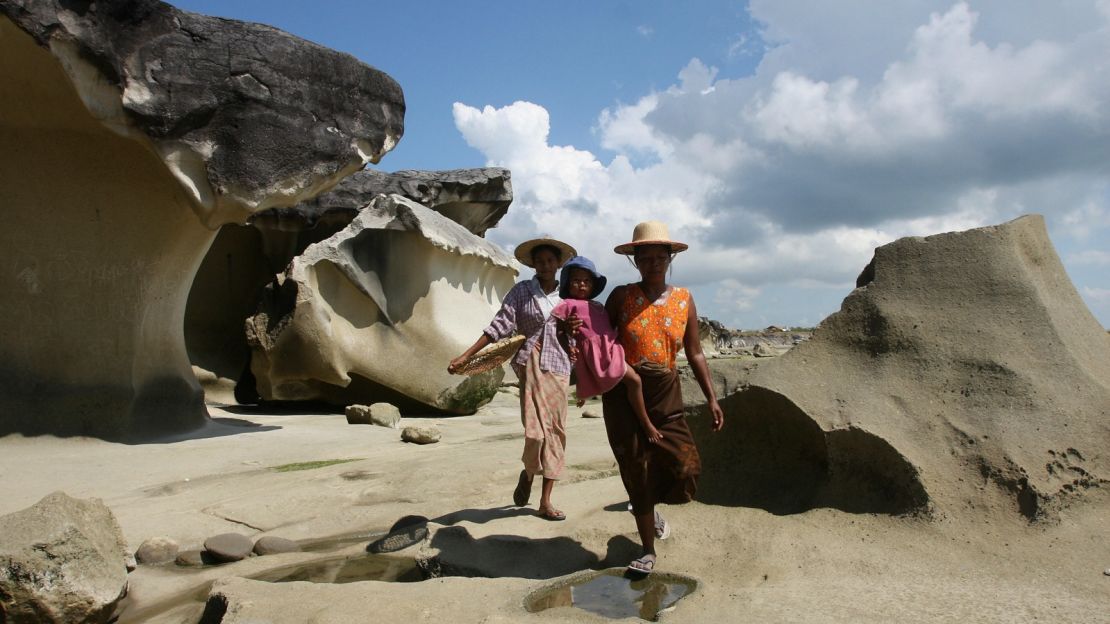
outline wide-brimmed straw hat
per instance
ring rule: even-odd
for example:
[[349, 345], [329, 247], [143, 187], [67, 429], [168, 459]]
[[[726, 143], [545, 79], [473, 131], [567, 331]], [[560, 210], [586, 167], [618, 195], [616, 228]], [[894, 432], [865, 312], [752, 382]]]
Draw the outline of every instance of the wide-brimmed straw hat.
[[558, 249], [561, 253], [559, 265], [561, 266], [572, 257], [578, 254], [576, 250], [568, 244], [553, 238], [547, 236], [525, 241], [519, 244], [514, 251], [514, 255], [519, 262], [531, 268], [535, 268], [533, 262], [532, 253], [535, 248], [542, 245], [547, 245]]
[[688, 249], [688, 245], [671, 239], [666, 223], [658, 221], [645, 221], [635, 226], [632, 241], [615, 247], [614, 251], [619, 254], [632, 255], [637, 247], [647, 245], [664, 245], [669, 247], [673, 254]]

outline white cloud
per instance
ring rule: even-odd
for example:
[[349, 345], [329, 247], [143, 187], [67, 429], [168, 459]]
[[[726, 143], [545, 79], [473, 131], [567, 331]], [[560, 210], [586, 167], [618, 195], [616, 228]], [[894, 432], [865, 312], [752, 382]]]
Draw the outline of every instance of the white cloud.
[[1084, 296], [1098, 303], [1110, 303], [1110, 289], [1085, 287], [1083, 289]]
[[654, 30], [651, 26], [647, 25], [639, 25], [636, 29], [639, 34], [644, 37], [649, 37], [654, 34]]
[[[849, 288], [876, 246], [906, 235], [924, 235], [1003, 222], [1027, 212], [1044, 213], [1063, 257], [1089, 263], [1102, 259], [1110, 232], [1110, 81], [1110, 11], [1103, 0], [1071, 3], [1068, 15], [1046, 3], [1018, 0], [956, 3], [945, 9], [925, 0], [854, 5], [753, 0], [749, 11], [766, 26], [760, 36], [773, 44], [753, 76], [729, 78], [694, 58], [678, 72], [675, 85], [600, 112], [595, 130], [600, 146], [614, 153], [607, 163], [585, 149], [549, 145], [550, 118], [543, 107], [522, 101], [500, 109], [455, 105], [456, 126], [491, 164], [512, 168], [517, 198], [505, 221], [491, 236], [506, 244], [544, 231], [566, 237], [621, 282], [634, 274], [609, 251], [629, 236], [634, 223], [654, 217], [669, 222], [673, 235], [693, 243], [675, 270], [709, 298], [700, 308], [715, 318], [755, 319], [770, 290], [789, 283], [799, 288]], [[1103, 286], [1096, 282], [1083, 289], [1099, 296]]]
[[1078, 266], [1106, 266], [1110, 267], [1110, 252], [1101, 250], [1084, 250], [1084, 251], [1072, 254], [1068, 258], [1068, 263]]

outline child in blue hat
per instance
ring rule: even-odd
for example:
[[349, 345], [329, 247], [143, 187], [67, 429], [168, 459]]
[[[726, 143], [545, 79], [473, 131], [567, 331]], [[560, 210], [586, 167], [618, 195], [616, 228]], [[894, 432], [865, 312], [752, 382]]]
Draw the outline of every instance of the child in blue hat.
[[642, 382], [637, 372], [625, 362], [625, 351], [617, 339], [617, 334], [603, 305], [592, 299], [604, 290], [607, 279], [597, 271], [593, 262], [584, 256], [573, 256], [560, 270], [560, 303], [556, 305], [551, 314], [552, 319], [579, 319], [582, 323], [574, 336], [568, 336], [567, 350], [575, 364], [576, 390], [580, 407], [587, 398], [605, 393], [620, 383], [624, 383], [631, 404], [648, 440], [652, 443], [658, 443], [663, 437], [649, 420], [642, 393]]

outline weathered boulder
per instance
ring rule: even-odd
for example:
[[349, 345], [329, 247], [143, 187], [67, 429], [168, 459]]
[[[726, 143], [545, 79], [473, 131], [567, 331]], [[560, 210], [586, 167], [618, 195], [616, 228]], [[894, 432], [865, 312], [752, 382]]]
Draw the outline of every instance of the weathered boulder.
[[265, 26], [190, 14], [153, 0], [84, 2], [0, 0], [0, 144], [19, 147], [0, 152], [0, 211], [6, 226], [0, 234], [0, 253], [8, 269], [0, 273], [5, 322], [0, 331], [0, 433], [92, 434], [117, 439], [201, 425], [206, 415], [199, 386], [190, 369], [182, 334], [182, 317], [193, 276], [220, 224], [242, 222], [255, 211], [292, 204], [317, 194], [392, 149], [403, 132], [404, 102], [400, 87], [386, 75], [354, 59]]
[[879, 248], [840, 310], [823, 321], [811, 339], [777, 359], [764, 361], [750, 375], [747, 389], [721, 400], [728, 417], [720, 435], [706, 434], [707, 418], [692, 418], [706, 462], [699, 498], [706, 502], [759, 506], [787, 513], [824, 505], [863, 513], [1018, 514], [1030, 520], [1052, 519], [1062, 509], [1110, 480], [1110, 339], [1078, 296], [1050, 242], [1042, 218], [1034, 214], [997, 226], [919, 238], [904, 238]]
[[0, 517], [0, 621], [8, 623], [44, 623], [107, 622], [127, 588], [126, 546], [119, 526], [111, 512], [99, 499], [75, 499], [61, 492], [54, 492], [27, 509]]
[[389, 402], [404, 410], [437, 410], [454, 413], [471, 413], [495, 395], [502, 376], [500, 368], [471, 378], [448, 375], [445, 364], [470, 344], [496, 311], [517, 274], [507, 253], [434, 211], [399, 196], [378, 196], [347, 228], [327, 240], [311, 246], [291, 263], [276, 288], [269, 289], [258, 313], [248, 320], [248, 342], [252, 348], [252, 370], [259, 394], [266, 400], [324, 400], [339, 404]]

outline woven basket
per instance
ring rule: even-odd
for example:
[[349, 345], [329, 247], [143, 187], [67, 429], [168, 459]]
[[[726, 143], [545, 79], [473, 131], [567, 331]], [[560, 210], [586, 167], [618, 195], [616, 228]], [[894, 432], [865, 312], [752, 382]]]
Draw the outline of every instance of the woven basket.
[[485, 372], [500, 366], [514, 355], [525, 342], [525, 335], [515, 335], [488, 346], [472, 356], [461, 365], [456, 374], [471, 376]]

